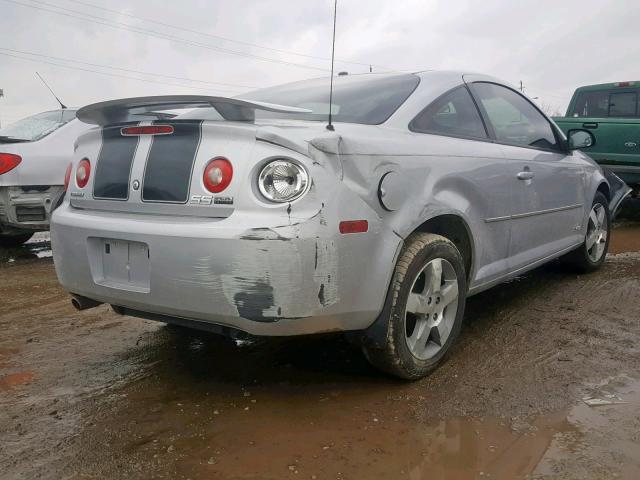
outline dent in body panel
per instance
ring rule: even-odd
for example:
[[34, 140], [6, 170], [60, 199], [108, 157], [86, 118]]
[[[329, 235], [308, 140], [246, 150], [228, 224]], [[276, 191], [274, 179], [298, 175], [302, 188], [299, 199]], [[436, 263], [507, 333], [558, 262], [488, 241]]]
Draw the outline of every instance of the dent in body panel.
[[[319, 308], [329, 306], [337, 301], [337, 289], [330, 289], [332, 275], [335, 279], [338, 274], [336, 257], [330, 255], [320, 256], [318, 269], [314, 270], [315, 254], [315, 245], [312, 239], [302, 241], [288, 242], [269, 240], [245, 241], [249, 250], [262, 247], [268, 252], [258, 255], [252, 252], [247, 252], [242, 261], [234, 262], [230, 275], [223, 275], [222, 279], [225, 296], [234, 303], [240, 316], [256, 321], [275, 321], [279, 318], [293, 318], [308, 317], [318, 313]], [[325, 289], [325, 300], [320, 306], [317, 299], [318, 290]], [[311, 279], [308, 272], [314, 272]], [[315, 310], [312, 305], [319, 305]]]
[[176, 282], [198, 284], [211, 292], [210, 298], [226, 298], [226, 305], [212, 304], [210, 308], [258, 322], [274, 322], [284, 318], [289, 319], [307, 317], [319, 314], [321, 309], [329, 307], [339, 301], [337, 282], [339, 275], [338, 257], [335, 241], [319, 237], [328, 233], [322, 210], [305, 222], [289, 225], [255, 228], [248, 230], [232, 241], [235, 253], [232, 259], [224, 261], [224, 245], [220, 245], [216, 252], [192, 260], [192, 265], [185, 270], [195, 273], [191, 278], [174, 278]]
[[[455, 215], [463, 221], [471, 238], [473, 259], [471, 283], [479, 279], [493, 277], [505, 269], [508, 255], [510, 228], [509, 222], [499, 225], [488, 225], [484, 223], [484, 218], [506, 216], [513, 214], [512, 187], [509, 177], [505, 176], [505, 156], [491, 143], [420, 134], [404, 134], [394, 133], [390, 142], [371, 136], [355, 138], [343, 137], [343, 152], [341, 156], [345, 173], [345, 184], [365, 200], [392, 229], [405, 239], [425, 222], [440, 215]], [[388, 213], [380, 204], [377, 188], [382, 177], [388, 171], [396, 172], [399, 177], [395, 185], [401, 192], [390, 192], [396, 201], [397, 210]]]

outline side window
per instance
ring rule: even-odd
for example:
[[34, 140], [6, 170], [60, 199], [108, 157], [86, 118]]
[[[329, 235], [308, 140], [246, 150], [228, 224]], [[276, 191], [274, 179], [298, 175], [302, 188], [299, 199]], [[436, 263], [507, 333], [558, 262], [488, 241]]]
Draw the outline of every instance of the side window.
[[624, 92], [622, 93], [613, 93], [610, 95], [609, 106], [609, 116], [614, 117], [636, 117], [637, 95], [635, 92]]
[[474, 102], [466, 88], [462, 86], [445, 94], [436, 100], [421, 112], [411, 123], [409, 128], [415, 132], [478, 138], [488, 138], [484, 125]]
[[484, 109], [498, 141], [508, 144], [554, 150], [558, 150], [559, 146], [551, 124], [529, 101], [519, 94], [505, 87], [490, 83], [473, 83], [472, 91]]

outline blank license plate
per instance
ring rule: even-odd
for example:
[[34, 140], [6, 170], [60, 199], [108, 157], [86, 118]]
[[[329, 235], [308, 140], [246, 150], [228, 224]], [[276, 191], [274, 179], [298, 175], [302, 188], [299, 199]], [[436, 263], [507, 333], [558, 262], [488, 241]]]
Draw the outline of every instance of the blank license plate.
[[149, 266], [150, 262], [149, 247], [146, 243], [112, 239], [92, 238], [90, 241], [96, 260], [98, 260], [94, 274], [94, 281], [99, 284], [122, 289], [145, 292], [149, 292], [150, 274]]

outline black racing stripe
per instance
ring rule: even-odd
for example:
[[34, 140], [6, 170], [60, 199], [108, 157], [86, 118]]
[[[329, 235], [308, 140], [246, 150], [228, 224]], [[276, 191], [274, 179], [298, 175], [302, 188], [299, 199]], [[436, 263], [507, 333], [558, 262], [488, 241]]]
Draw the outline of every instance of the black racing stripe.
[[186, 203], [189, 192], [193, 166], [201, 138], [201, 121], [188, 120], [174, 121], [156, 121], [155, 124], [172, 125], [175, 133], [168, 135], [158, 135], [154, 137], [145, 168], [142, 197], [143, 201], [174, 203]]
[[[93, 194], [94, 198], [103, 199], [128, 200], [129, 182], [131, 168], [139, 142], [139, 136], [121, 136], [122, 125], [106, 127], [102, 129], [102, 144], [96, 166]], [[130, 125], [136, 125], [140, 122], [126, 124]]]

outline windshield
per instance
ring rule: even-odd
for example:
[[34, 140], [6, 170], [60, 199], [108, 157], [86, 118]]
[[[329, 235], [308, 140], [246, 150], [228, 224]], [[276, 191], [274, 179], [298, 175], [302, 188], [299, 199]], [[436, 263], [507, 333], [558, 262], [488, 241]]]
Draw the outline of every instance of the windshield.
[[[331, 110], [334, 122], [343, 122], [376, 125], [385, 122], [406, 100], [413, 92], [418, 85], [420, 80], [418, 76], [411, 74], [377, 74], [373, 75], [348, 75], [335, 77]], [[280, 113], [256, 110], [256, 119], [275, 118], [327, 121], [329, 110], [329, 94], [330, 78], [324, 78], [297, 82], [255, 91], [238, 97], [242, 99], [303, 108], [313, 111], [310, 113]]]
[[27, 142], [40, 140], [51, 133], [75, 118], [76, 118], [76, 110], [55, 110], [57, 111], [44, 112], [25, 118], [7, 126], [7, 127], [0, 129], [0, 140], [28, 141]]

